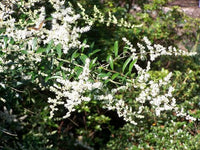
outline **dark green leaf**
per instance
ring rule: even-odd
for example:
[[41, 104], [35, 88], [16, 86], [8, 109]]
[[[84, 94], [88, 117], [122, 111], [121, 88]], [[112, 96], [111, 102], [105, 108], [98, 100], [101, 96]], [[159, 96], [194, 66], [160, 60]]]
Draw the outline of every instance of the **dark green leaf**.
[[80, 56], [80, 53], [77, 53], [78, 50], [77, 50], [72, 54], [71, 59], [72, 61], [79, 56]]
[[81, 54], [80, 58], [83, 63], [85, 64], [85, 60], [88, 58], [85, 54]]
[[94, 42], [90, 45], [90, 49], [93, 49], [94, 47]]
[[122, 72], [124, 72], [127, 66], [131, 60], [133, 58], [129, 57], [125, 62], [122, 68]]
[[89, 58], [90, 57], [96, 53], [100, 51], [101, 51], [101, 49], [97, 49], [93, 51], [88, 54]]
[[98, 57], [97, 57], [91, 61], [89, 68], [90, 69], [95, 66], [96, 66], [96, 63], [95, 63]]
[[76, 66], [74, 69], [76, 73], [78, 76], [82, 73], [83, 69], [84, 68]]
[[137, 59], [136, 59], [132, 61], [129, 66], [129, 71], [131, 74], [132, 69], [134, 65], [137, 61]]

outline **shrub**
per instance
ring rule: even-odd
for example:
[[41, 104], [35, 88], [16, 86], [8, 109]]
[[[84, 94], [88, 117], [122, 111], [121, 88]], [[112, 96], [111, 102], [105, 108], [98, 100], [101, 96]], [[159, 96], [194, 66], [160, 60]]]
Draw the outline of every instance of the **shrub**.
[[[109, 27], [115, 26], [120, 29], [137, 29], [142, 28], [142, 24], [135, 25], [123, 19], [118, 19], [110, 12], [103, 14], [95, 5], [91, 16], [87, 14], [85, 9], [79, 2], [80, 14], [77, 14], [71, 3], [56, 0], [40, 1], [35, 0], [34, 2], [18, 1], [11, 3], [6, 7], [1, 3], [2, 27], [0, 44], [1, 52], [0, 67], [1, 81], [0, 85], [2, 94], [1, 99], [2, 108], [1, 115], [2, 125], [1, 142], [2, 148], [9, 149], [63, 149], [72, 147], [76, 149], [82, 148], [89, 149], [102, 147], [106, 145], [104, 138], [109, 139], [110, 132], [117, 133], [114, 131], [122, 125], [113, 125], [111, 122], [115, 119], [125, 126], [119, 130], [119, 134], [125, 135], [125, 140], [135, 136], [130, 133], [129, 129], [136, 131], [136, 136], [137, 140], [131, 139], [132, 144], [121, 143], [114, 146], [112, 138], [107, 147], [115, 146], [134, 148], [147, 148], [151, 146], [158, 148], [166, 146], [155, 144], [156, 138], [165, 134], [175, 127], [171, 125], [165, 125], [162, 121], [176, 120], [178, 123], [180, 118], [194, 126], [200, 115], [192, 113], [196, 110], [197, 104], [197, 98], [193, 97], [190, 90], [197, 89], [198, 87], [193, 88], [194, 84], [190, 84], [187, 78], [194, 76], [191, 72], [182, 75], [184, 77], [184, 87], [192, 86], [187, 93], [188, 98], [193, 98], [194, 102], [190, 103], [184, 99], [185, 95], [179, 99], [179, 95], [182, 91], [179, 80], [178, 71], [175, 72], [164, 69], [156, 71], [151, 69], [153, 63], [164, 56], [173, 57], [188, 57], [193, 56], [197, 53], [179, 50], [172, 46], [166, 47], [159, 44], [154, 44], [145, 36], [132, 43], [125, 36], [120, 40], [113, 43], [112, 49], [105, 51], [101, 51], [101, 49], [94, 49], [94, 44], [90, 44], [90, 40], [81, 40], [91, 28], [95, 28], [98, 24]], [[182, 144], [183, 141], [192, 137], [187, 130], [177, 130], [184, 133], [184, 137], [176, 140], [179, 144], [180, 148], [190, 146], [190, 141], [186, 145]], [[160, 129], [159, 126], [152, 129], [151, 124], [166, 126], [165, 130]], [[167, 145], [170, 137], [166, 136], [165, 145]], [[63, 143], [67, 140], [66, 147], [63, 147]], [[139, 139], [145, 142], [137, 144]], [[115, 113], [118, 115], [117, 119], [113, 117]], [[145, 133], [147, 136], [144, 138], [140, 137]], [[198, 134], [198, 127], [194, 133]], [[173, 135], [175, 139], [179, 133]], [[195, 135], [193, 142], [197, 142]], [[186, 108], [193, 111], [187, 112]], [[121, 132], [125, 128], [125, 133]], [[183, 105], [187, 104], [185, 108]]]

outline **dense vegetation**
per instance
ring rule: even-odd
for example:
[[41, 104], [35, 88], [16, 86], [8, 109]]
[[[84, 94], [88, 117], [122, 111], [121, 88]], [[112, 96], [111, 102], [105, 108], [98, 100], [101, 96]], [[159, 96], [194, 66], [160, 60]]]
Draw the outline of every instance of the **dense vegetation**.
[[183, 14], [177, 6], [172, 7], [167, 11], [163, 10], [169, 0], [87, 0], [25, 0], [17, 0], [13, 1], [3, 0], [0, 4], [0, 125], [0, 149], [7, 150], [33, 150], [37, 149], [68, 150], [84, 149], [117, 150], [128, 149], [132, 150], [141, 149], [190, 149], [197, 150], [200, 146], [200, 66], [199, 53], [200, 49], [199, 38], [199, 19], [194, 19]]

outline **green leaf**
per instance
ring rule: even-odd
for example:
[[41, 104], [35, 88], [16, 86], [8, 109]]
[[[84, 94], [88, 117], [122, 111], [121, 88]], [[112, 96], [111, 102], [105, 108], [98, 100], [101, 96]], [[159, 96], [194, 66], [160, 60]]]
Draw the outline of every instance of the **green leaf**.
[[103, 78], [108, 77], [112, 74], [109, 72], [107, 73], [100, 73], [98, 76], [98, 77]]
[[111, 79], [113, 80], [121, 74], [118, 73], [116, 73], [112, 75]]
[[33, 41], [33, 50], [35, 50], [37, 46], [38, 42], [37, 43], [37, 38], [34, 38]]
[[80, 58], [83, 63], [85, 64], [85, 60], [88, 58], [85, 54], [81, 54]]
[[62, 76], [65, 80], [66, 78], [66, 74], [63, 70], [62, 75]]
[[7, 46], [8, 43], [7, 43], [9, 39], [7, 38], [9, 37], [5, 37], [3, 38], [4, 42], [6, 48]]
[[[54, 58], [51, 58], [51, 62], [50, 69], [53, 69], [54, 65]], [[57, 69], [60, 68], [60, 64], [57, 68]]]
[[96, 62], [98, 58], [97, 56], [96, 58], [91, 61], [89, 68], [90, 69], [95, 66], [96, 66]]
[[[81, 50], [82, 54], [84, 51], [85, 47], [82, 47]], [[87, 42], [86, 38], [83, 42], [85, 45]]]
[[94, 47], [95, 42], [94, 44], [94, 42], [90, 45], [90, 49], [93, 49]]
[[77, 50], [72, 54], [71, 59], [72, 61], [79, 56], [80, 56], [80, 53], [77, 53], [78, 50]]
[[21, 50], [21, 53], [23, 54], [27, 54], [29, 53], [25, 50]]
[[96, 58], [91, 61], [93, 65], [94, 64], [95, 64], [98, 58], [97, 56]]
[[78, 76], [82, 73], [83, 69], [84, 68], [76, 66], [74, 69], [76, 73]]
[[44, 48], [39, 47], [36, 52], [37, 53], [42, 53], [46, 51], [46, 49]]
[[13, 38], [9, 38], [9, 42], [11, 45], [15, 43], [14, 39]]
[[51, 40], [48, 45], [46, 49], [46, 50], [47, 55], [51, 49], [53, 45], [53, 40]]
[[129, 71], [131, 74], [132, 69], [134, 65], [137, 61], [137, 59], [136, 59], [132, 61], [129, 66]]
[[114, 69], [113, 60], [112, 56], [110, 54], [107, 58], [107, 62], [109, 63], [112, 70]]
[[118, 55], [118, 41], [115, 41], [114, 45], [114, 49], [115, 57], [119, 56]]
[[100, 51], [101, 51], [101, 49], [97, 49], [93, 51], [88, 54], [89, 58], [90, 57], [96, 53]]
[[58, 46], [57, 44], [55, 48], [56, 50], [59, 58], [60, 57], [62, 56], [62, 46], [59, 42]]
[[124, 72], [127, 66], [132, 59], [130, 56], [125, 62], [122, 68], [122, 72]]
[[52, 76], [48, 78], [48, 80], [51, 79], [58, 79], [58, 78], [62, 79], [62, 77], [60, 76]]
[[44, 21], [52, 21], [53, 17], [48, 17], [44, 19], [46, 20]]
[[49, 77], [45, 77], [45, 83], [51, 78]]

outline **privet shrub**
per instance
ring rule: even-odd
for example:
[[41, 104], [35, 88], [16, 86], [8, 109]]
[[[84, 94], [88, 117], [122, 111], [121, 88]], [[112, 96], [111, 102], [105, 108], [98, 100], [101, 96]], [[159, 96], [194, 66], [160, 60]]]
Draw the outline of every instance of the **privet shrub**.
[[[6, 2], [0, 2], [0, 8], [1, 20], [0, 24], [1, 28], [1, 35], [0, 46], [1, 50], [0, 65], [1, 82], [0, 85], [2, 93], [1, 98], [2, 109], [1, 114], [2, 125], [0, 135], [3, 139], [1, 142], [2, 148], [35, 149], [60, 149], [64, 148], [63, 142], [67, 141], [66, 147], [91, 149], [97, 145], [98, 148], [105, 144], [102, 137], [104, 136], [103, 128], [110, 128], [109, 133], [112, 129], [111, 123], [109, 126], [110, 117], [106, 115], [107, 111], [117, 113], [118, 117], [123, 119], [125, 125], [123, 129], [130, 126], [132, 129], [127, 136], [133, 144], [123, 145], [122, 148], [128, 146], [131, 150], [135, 147], [142, 148], [147, 148], [153, 146], [160, 149], [162, 145], [156, 145], [156, 137], [159, 138], [175, 126], [169, 125], [165, 127], [162, 121], [172, 122], [180, 118], [191, 124], [198, 121], [199, 116], [189, 112], [182, 104], [186, 102], [177, 97], [180, 88], [174, 80], [177, 77], [172, 70], [163, 69], [157, 72], [151, 69], [153, 63], [163, 56], [174, 57], [190, 57], [197, 54], [194, 52], [189, 52], [177, 49], [171, 46], [165, 47], [159, 44], [154, 44], [145, 37], [134, 45], [124, 36], [121, 40], [114, 43], [113, 49], [103, 55], [99, 55], [102, 49], [93, 49], [93, 45], [80, 37], [94, 27], [96, 22], [105, 26], [115, 26], [126, 29], [142, 28], [142, 24], [135, 25], [123, 19], [118, 19], [110, 12], [104, 14], [94, 5], [93, 15], [87, 15], [83, 6], [77, 3], [81, 11], [78, 15], [73, 8], [72, 4], [60, 0], [36, 1], [16, 1], [5, 5]], [[191, 144], [181, 145], [184, 139], [189, 139], [192, 137], [188, 131], [176, 128], [179, 130], [172, 135], [175, 139], [180, 132], [184, 132], [185, 137], [177, 140], [180, 141], [180, 148], [185, 148]], [[167, 148], [168, 143], [172, 143], [177, 141], [172, 141], [166, 136], [167, 141], [162, 148]], [[147, 135], [140, 144], [135, 138], [140, 139], [145, 132]], [[149, 125], [157, 125], [160, 119], [161, 129], [157, 128], [153, 128]], [[112, 148], [112, 141], [106, 146]], [[5, 125], [9, 122], [9, 126]], [[74, 130], [73, 126], [77, 126]], [[85, 128], [81, 129], [83, 125]]]

